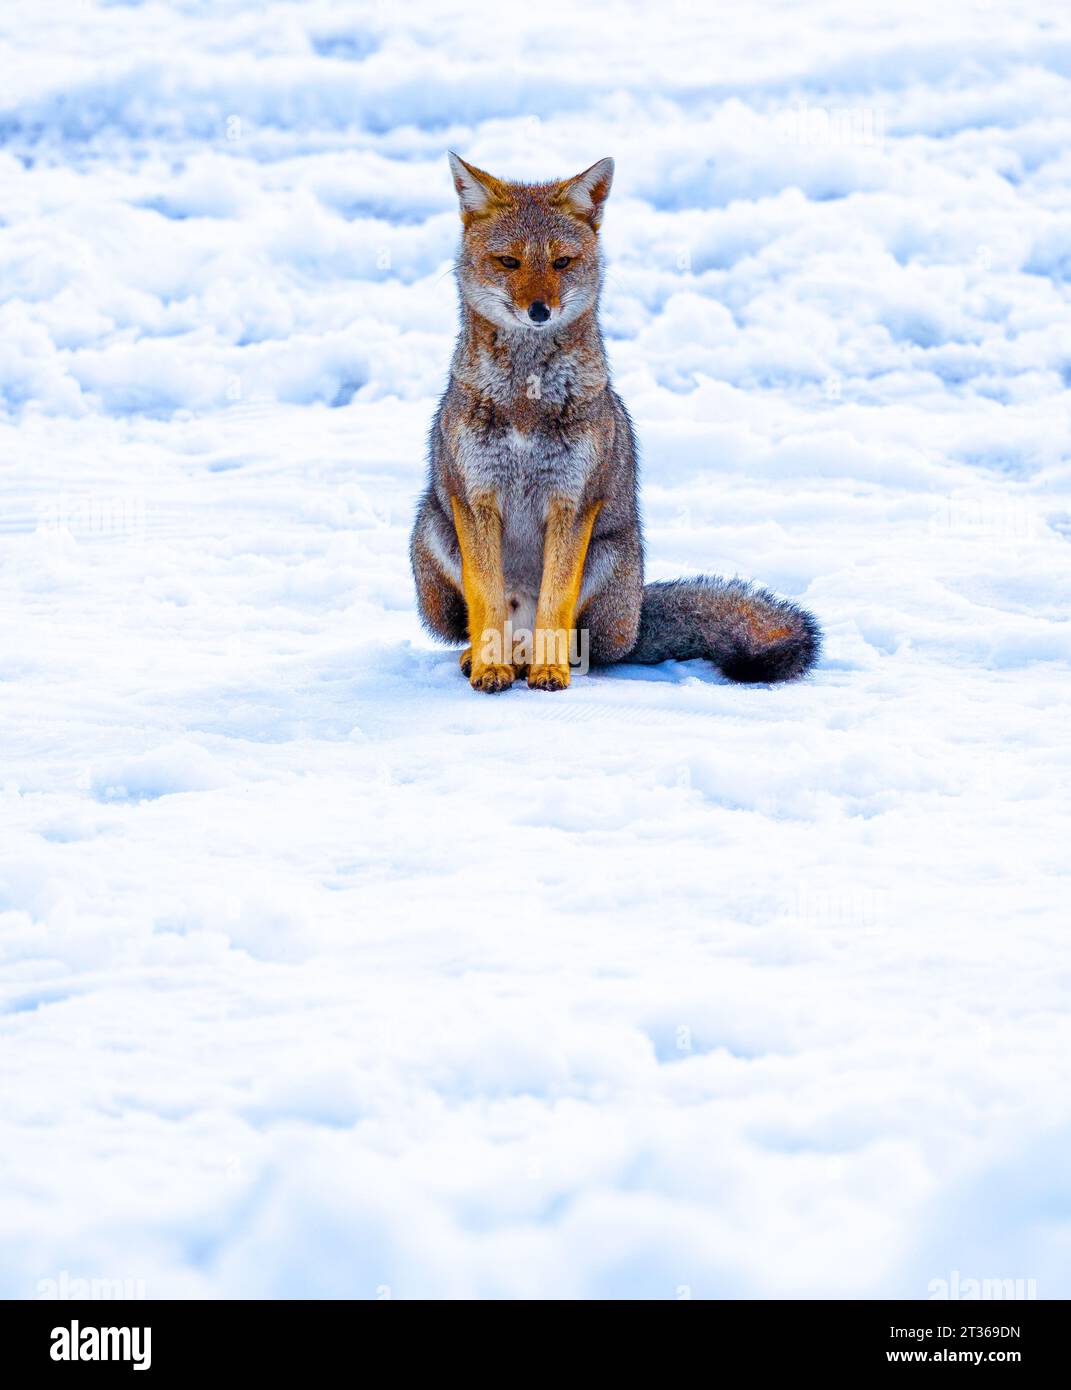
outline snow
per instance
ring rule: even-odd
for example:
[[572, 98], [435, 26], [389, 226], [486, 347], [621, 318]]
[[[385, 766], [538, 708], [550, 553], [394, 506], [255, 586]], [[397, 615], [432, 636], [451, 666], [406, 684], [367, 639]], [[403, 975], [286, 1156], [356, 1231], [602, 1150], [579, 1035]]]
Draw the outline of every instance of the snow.
[[[6, 6], [0, 22], [0, 326], [2, 858], [0, 1293], [22, 1297], [73, 1279], [127, 1279], [151, 1296], [924, 1296], [935, 1278], [1033, 1278], [1042, 1297], [1069, 1296], [1068, 719], [1071, 26], [1056, 0], [707, 5], [540, 4], [491, 25], [482, 6], [75, 2]], [[808, 682], [781, 689], [731, 687], [699, 663], [593, 673], [562, 695], [476, 696], [416, 622], [405, 544], [457, 317], [450, 268], [458, 228], [445, 149], [509, 177], [567, 175], [610, 153], [619, 163], [604, 226], [609, 272], [603, 313], [616, 379], [642, 439], [650, 578], [707, 570], [750, 577], [808, 604], [827, 631], [826, 657]]]

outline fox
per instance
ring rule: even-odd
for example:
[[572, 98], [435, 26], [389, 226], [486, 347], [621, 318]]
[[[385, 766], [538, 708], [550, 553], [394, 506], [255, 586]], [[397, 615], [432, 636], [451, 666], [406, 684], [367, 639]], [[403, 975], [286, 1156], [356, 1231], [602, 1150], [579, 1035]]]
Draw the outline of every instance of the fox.
[[433, 636], [462, 649], [459, 664], [474, 691], [498, 694], [524, 678], [531, 689], [552, 692], [569, 688], [573, 667], [705, 658], [734, 683], [773, 683], [802, 678], [819, 656], [821, 632], [810, 612], [747, 581], [705, 575], [645, 584], [637, 444], [630, 415], [613, 387], [598, 316], [604, 271], [600, 228], [614, 173], [614, 160], [605, 157], [572, 178], [535, 184], [502, 180], [448, 152], [462, 226], [455, 271], [460, 303], [460, 327], [446, 388], [429, 429], [428, 476], [411, 535], [410, 555], [421, 622]]

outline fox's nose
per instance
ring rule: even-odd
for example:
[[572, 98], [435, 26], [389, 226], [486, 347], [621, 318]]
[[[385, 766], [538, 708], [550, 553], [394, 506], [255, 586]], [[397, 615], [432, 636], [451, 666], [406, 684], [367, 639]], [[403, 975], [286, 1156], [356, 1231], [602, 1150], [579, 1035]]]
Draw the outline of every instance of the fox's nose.
[[545, 323], [550, 317], [551, 310], [543, 302], [536, 300], [530, 306], [528, 312], [530, 319], [537, 324]]

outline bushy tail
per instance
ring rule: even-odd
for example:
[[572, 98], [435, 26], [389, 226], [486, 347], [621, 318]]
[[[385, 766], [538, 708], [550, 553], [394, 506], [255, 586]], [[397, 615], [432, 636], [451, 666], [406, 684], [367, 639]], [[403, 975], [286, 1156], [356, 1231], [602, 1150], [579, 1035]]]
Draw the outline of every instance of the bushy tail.
[[702, 576], [690, 579], [648, 584], [644, 588], [638, 639], [626, 660], [645, 663], [706, 657], [729, 678], [740, 682], [769, 682], [791, 680], [804, 675], [820, 654], [821, 637], [817, 622], [804, 610], [746, 582]]

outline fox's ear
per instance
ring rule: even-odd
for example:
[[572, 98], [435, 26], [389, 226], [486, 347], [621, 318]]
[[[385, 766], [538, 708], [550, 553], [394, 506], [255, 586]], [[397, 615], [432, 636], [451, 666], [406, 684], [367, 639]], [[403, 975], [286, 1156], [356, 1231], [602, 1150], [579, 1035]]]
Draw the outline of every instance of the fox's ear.
[[600, 225], [604, 203], [610, 192], [614, 170], [614, 160], [608, 157], [600, 160], [582, 173], [571, 179], [563, 181], [554, 196], [553, 201], [567, 208], [576, 215], [587, 221], [596, 230]]
[[462, 220], [466, 223], [472, 218], [484, 215], [501, 206], [505, 206], [511, 201], [508, 186], [493, 176], [469, 164], [450, 150], [448, 157], [455, 187], [459, 198]]

